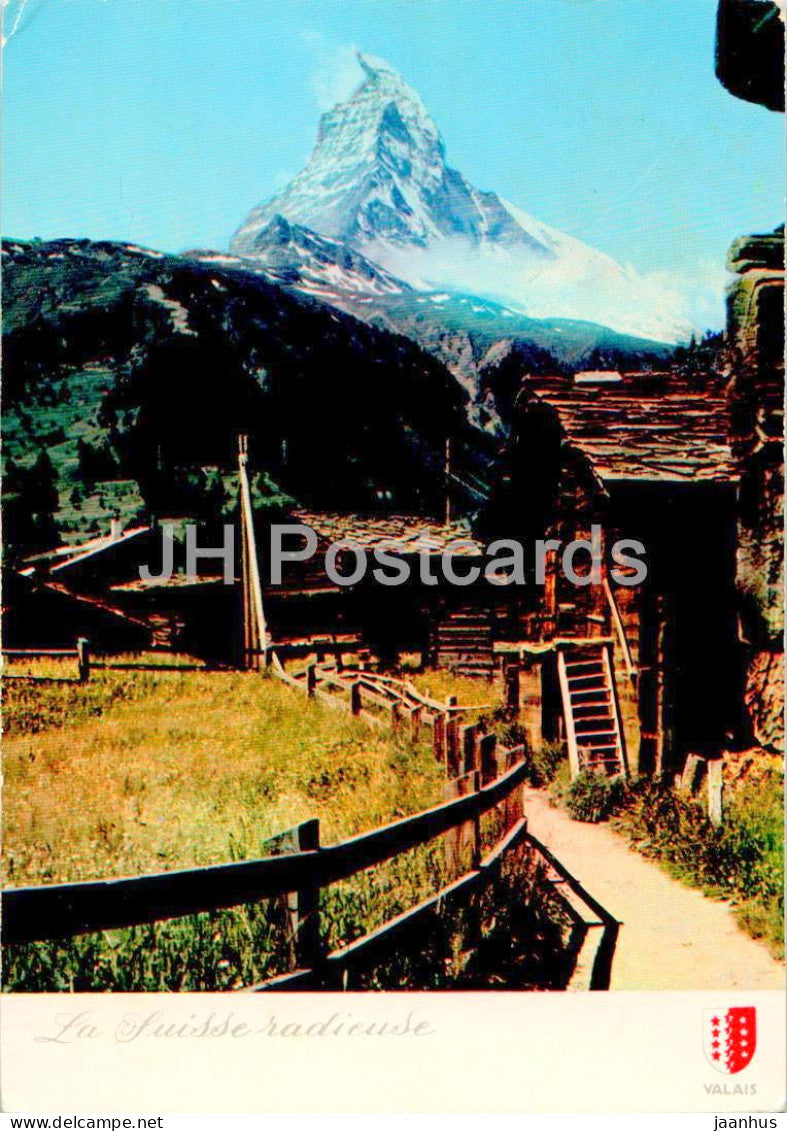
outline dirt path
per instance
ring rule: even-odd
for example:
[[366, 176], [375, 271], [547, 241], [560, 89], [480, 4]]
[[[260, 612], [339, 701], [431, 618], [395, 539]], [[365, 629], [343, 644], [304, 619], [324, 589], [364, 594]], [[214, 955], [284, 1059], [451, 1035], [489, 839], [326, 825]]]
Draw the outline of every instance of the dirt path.
[[706, 898], [699, 890], [689, 888], [668, 876], [660, 867], [629, 848], [623, 838], [607, 827], [574, 821], [564, 811], [551, 807], [543, 791], [525, 790], [525, 812], [530, 830], [622, 925], [612, 968], [611, 990], [644, 990], [775, 989], [784, 988], [785, 970], [762, 945], [745, 935], [737, 926], [728, 903]]

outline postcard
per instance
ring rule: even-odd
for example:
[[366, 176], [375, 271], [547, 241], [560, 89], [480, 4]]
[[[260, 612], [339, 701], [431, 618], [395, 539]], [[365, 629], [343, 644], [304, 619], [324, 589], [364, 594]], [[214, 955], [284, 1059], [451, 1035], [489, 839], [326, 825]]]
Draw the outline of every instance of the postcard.
[[4, 0], [2, 470], [3, 621], [2, 1110], [7, 1113], [136, 1112], [142, 1126], [166, 1113], [342, 1111], [770, 1113], [782, 1110], [784, 1069], [784, 0]]

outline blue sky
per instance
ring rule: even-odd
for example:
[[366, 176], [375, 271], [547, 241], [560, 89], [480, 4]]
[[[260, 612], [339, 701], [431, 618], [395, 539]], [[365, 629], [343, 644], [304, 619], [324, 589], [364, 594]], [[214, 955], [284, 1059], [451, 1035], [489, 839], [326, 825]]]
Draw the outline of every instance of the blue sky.
[[[3, 234], [21, 237], [81, 236], [127, 240], [172, 252], [191, 247], [223, 248], [250, 208], [271, 194], [305, 164], [314, 141], [319, 114], [361, 78], [352, 54], [356, 48], [386, 58], [421, 94], [446, 139], [449, 160], [481, 189], [494, 189], [528, 212], [687, 294], [699, 323], [720, 325], [724, 255], [735, 235], [773, 228], [783, 215], [783, 117], [734, 99], [717, 83], [712, 67], [716, 0], [27, 0], [27, 9], [5, 48]], [[20, 0], [10, 0], [5, 29], [12, 27]]]

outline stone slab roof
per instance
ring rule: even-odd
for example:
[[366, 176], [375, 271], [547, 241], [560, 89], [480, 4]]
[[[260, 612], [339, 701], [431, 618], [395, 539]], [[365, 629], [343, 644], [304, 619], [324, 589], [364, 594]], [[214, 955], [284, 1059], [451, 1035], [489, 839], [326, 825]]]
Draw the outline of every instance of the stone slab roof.
[[438, 555], [450, 553], [454, 556], [483, 556], [483, 545], [471, 536], [466, 527], [458, 525], [446, 526], [421, 516], [396, 515], [392, 514], [371, 516], [325, 512], [315, 512], [299, 509], [291, 514], [292, 520], [311, 527], [324, 542], [352, 540], [366, 550], [371, 550], [384, 544], [396, 543], [402, 554], [417, 554], [422, 553]]
[[30, 556], [25, 559], [25, 567], [19, 571], [22, 575], [32, 575], [38, 567], [52, 574], [65, 570], [91, 557], [113, 551], [132, 540], [150, 532], [151, 526], [141, 525], [136, 527], [126, 529], [114, 535], [102, 535], [77, 545], [65, 545], [46, 552]]
[[624, 378], [621, 383], [602, 387], [578, 386], [561, 377], [529, 377], [524, 380], [518, 404], [524, 405], [531, 396], [553, 407], [567, 444], [584, 454], [602, 484], [632, 481], [677, 482], [733, 482], [737, 477], [730, 449], [728, 411], [722, 382], [712, 378], [692, 383], [668, 374], [641, 374]]

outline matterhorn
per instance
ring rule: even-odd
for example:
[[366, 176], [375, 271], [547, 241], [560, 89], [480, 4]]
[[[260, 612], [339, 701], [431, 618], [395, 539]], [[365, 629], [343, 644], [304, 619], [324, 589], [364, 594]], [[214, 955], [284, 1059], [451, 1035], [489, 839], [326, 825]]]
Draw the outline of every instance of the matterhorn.
[[264, 268], [282, 268], [282, 232], [286, 232], [288, 252], [299, 259], [290, 266], [309, 276], [307, 244], [322, 248], [320, 279], [331, 282], [324, 263], [326, 247], [339, 262], [334, 273], [338, 290], [348, 280], [339, 263], [361, 265], [360, 279], [383, 279], [386, 292], [399, 280], [410, 290], [477, 296], [517, 315], [535, 319], [567, 319], [593, 323], [641, 339], [672, 343], [688, 338], [692, 330], [674, 296], [603, 253], [540, 222], [492, 191], [480, 191], [448, 163], [443, 138], [419, 95], [384, 61], [362, 53], [358, 57], [364, 78], [351, 96], [322, 116], [314, 150], [306, 167], [285, 188], [252, 211], [233, 238], [231, 253]]

